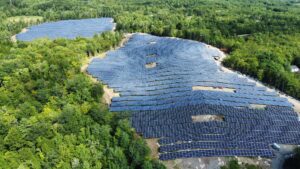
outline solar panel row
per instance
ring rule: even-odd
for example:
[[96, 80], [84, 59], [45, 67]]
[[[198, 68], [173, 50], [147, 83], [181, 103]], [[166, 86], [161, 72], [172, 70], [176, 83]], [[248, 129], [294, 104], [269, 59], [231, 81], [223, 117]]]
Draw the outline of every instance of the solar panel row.
[[[257, 87], [253, 82], [249, 82], [246, 78], [233, 73], [227, 73], [220, 71], [218, 66], [212, 57], [221, 55], [220, 51], [209, 48], [204, 44], [196, 42], [178, 39], [164, 38], [141, 34], [135, 34], [124, 47], [112, 52], [109, 52], [104, 59], [94, 59], [88, 68], [89, 73], [100, 79], [106, 84], [114, 88], [124, 97], [114, 99], [111, 106], [111, 111], [123, 111], [152, 110], [167, 109], [176, 106], [194, 105], [198, 104], [207, 103], [217, 105], [246, 106], [250, 104], [262, 104], [278, 106], [292, 106], [284, 99], [279, 97], [273, 92], [269, 92], [263, 87]], [[236, 89], [234, 93], [207, 91], [192, 91], [192, 86], [198, 85], [216, 87], [227, 87]], [[145, 68], [145, 64], [150, 62], [157, 62], [157, 67], [150, 69]], [[155, 44], [150, 44], [150, 41], [155, 41]]]
[[92, 38], [95, 34], [113, 30], [113, 29], [115, 25], [112, 18], [97, 18], [95, 19], [87, 19], [73, 20], [69, 20], [54, 22], [49, 22], [37, 25], [31, 26], [30, 29], [29, 27], [27, 32], [18, 34], [16, 37], [18, 40], [25, 41], [30, 41], [41, 38], [57, 39], [58, 38], [74, 39], [77, 37], [87, 37]]
[[[221, 56], [220, 51], [207, 47], [204, 43], [170, 38], [164, 38], [143, 34], [134, 34], [125, 46], [115, 51], [108, 52], [107, 56], [103, 59], [94, 59], [88, 68], [88, 73], [107, 84], [122, 96], [112, 99], [110, 111], [133, 111], [131, 121], [135, 130], [146, 138], [159, 138], [161, 160], [180, 158], [222, 156], [254, 156], [273, 157], [273, 152], [268, 148], [271, 143], [294, 144], [300, 144], [300, 127], [297, 114], [293, 110], [291, 104], [284, 98], [280, 98], [276, 92], [271, 92], [264, 87], [258, 87], [255, 83], [236, 73], [229, 73], [223, 72], [214, 60], [214, 56]], [[198, 117], [199, 121], [191, 116], [214, 115], [213, 119]], [[265, 105], [260, 109], [251, 108], [252, 104]], [[156, 63], [156, 67], [147, 68], [145, 64]], [[209, 87], [216, 90], [210, 90], [200, 87]], [[200, 89], [192, 90], [196, 86]], [[227, 91], [224, 89], [232, 89]]]

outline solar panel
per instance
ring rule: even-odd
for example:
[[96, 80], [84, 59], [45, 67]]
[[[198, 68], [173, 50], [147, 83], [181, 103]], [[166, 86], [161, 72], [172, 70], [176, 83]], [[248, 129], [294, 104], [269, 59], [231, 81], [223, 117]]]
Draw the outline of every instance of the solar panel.
[[113, 30], [113, 29], [115, 25], [112, 18], [96, 18], [94, 19], [89, 19], [71, 20], [67, 20], [55, 22], [49, 22], [36, 25], [30, 27], [27, 32], [23, 33], [17, 34], [16, 38], [19, 40], [24, 41], [30, 41], [41, 38], [57, 39], [58, 38], [74, 39], [77, 37], [87, 37], [92, 38], [95, 34]]
[[[273, 143], [294, 144], [300, 144], [300, 128], [297, 113], [293, 111], [292, 106], [285, 98], [278, 97], [278, 93], [269, 91], [264, 87], [259, 87], [252, 82], [236, 73], [230, 73], [222, 72], [214, 60], [214, 56], [221, 55], [220, 51], [208, 47], [202, 43], [186, 40], [152, 36], [145, 34], [134, 34], [125, 45], [117, 50], [109, 52], [104, 59], [94, 59], [88, 67], [88, 72], [93, 76], [101, 80], [120, 93], [121, 97], [113, 98], [110, 111], [132, 111], [131, 123], [134, 128], [146, 138], [159, 138], [160, 150], [160, 160], [166, 160], [180, 158], [221, 156], [261, 156], [270, 158], [274, 156], [268, 145]], [[214, 120], [207, 122], [196, 122], [190, 117], [198, 115], [218, 115], [223, 117], [218, 121]], [[193, 86], [204, 86], [220, 90], [193, 90]], [[266, 105], [264, 109], [252, 109], [248, 107], [253, 104]], [[144, 64], [156, 62], [157, 66], [148, 70]], [[221, 90], [225, 88], [232, 88], [233, 92]], [[155, 44], [149, 43], [155, 41]]]

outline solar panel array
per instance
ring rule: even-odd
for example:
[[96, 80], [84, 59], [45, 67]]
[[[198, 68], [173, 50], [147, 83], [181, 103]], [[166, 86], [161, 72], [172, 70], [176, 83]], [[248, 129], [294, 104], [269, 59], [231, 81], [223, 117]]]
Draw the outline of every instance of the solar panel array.
[[77, 37], [85, 37], [89, 38], [94, 36], [95, 34], [113, 30], [115, 26], [115, 24], [112, 18], [94, 18], [96, 19], [91, 19], [71, 20], [67, 20], [55, 22], [49, 22], [37, 25], [31, 26], [28, 30], [27, 32], [18, 34], [16, 37], [18, 40], [25, 41], [31, 41], [40, 38], [44, 38], [55, 39], [59, 38], [74, 39]]
[[[190, 151], [195, 152], [192, 157], [223, 156], [253, 156], [274, 157], [270, 149], [269, 145], [273, 143], [300, 145], [300, 123], [297, 115], [291, 108], [274, 106], [269, 106], [264, 110], [254, 110], [246, 107], [242, 108], [236, 108], [231, 106], [200, 104], [195, 106], [187, 106], [155, 111], [139, 111], [132, 114], [132, 123], [137, 132], [142, 133], [145, 138], [160, 138], [159, 142], [160, 146], [161, 159], [164, 160], [176, 158], [183, 158], [187, 154], [191, 154]], [[224, 117], [224, 121], [194, 122], [191, 117], [198, 115], [216, 115]], [[205, 152], [209, 149], [209, 153]]]
[[[133, 127], [146, 138], [159, 138], [160, 150], [160, 159], [165, 160], [179, 158], [221, 156], [254, 156], [273, 157], [272, 150], [268, 147], [271, 143], [294, 144], [300, 144], [300, 128], [297, 114], [293, 111], [292, 106], [285, 98], [278, 97], [278, 93], [267, 91], [266, 87], [259, 87], [254, 83], [236, 73], [230, 73], [222, 71], [213, 58], [222, 55], [220, 51], [205, 44], [193, 41], [173, 38], [159, 37], [143, 34], [134, 34], [125, 45], [117, 50], [108, 52], [104, 59], [94, 59], [88, 67], [88, 72], [93, 76], [118, 92], [122, 96], [113, 98], [110, 108], [111, 111], [133, 111], [132, 120]], [[202, 122], [194, 122], [191, 117], [199, 115], [215, 115], [222, 116], [225, 120]], [[225, 88], [234, 89], [233, 92], [204, 90], [192, 90], [194, 86], [213, 87], [219, 89]], [[261, 104], [266, 105], [266, 109], [252, 109], [248, 107], [253, 104]], [[155, 63], [154, 67], [147, 67], [147, 65]]]

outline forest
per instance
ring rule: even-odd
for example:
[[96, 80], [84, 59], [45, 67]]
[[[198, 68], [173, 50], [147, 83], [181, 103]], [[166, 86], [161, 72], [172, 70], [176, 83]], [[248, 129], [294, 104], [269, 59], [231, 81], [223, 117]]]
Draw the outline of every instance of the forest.
[[[300, 67], [300, 7], [300, 3], [296, 0], [279, 1], [275, 0], [161, 0], [107, 0], [0, 0], [0, 131], [0, 168], [6, 169], [11, 168], [147, 168], [165, 168], [162, 164], [150, 157], [150, 151], [143, 139], [136, 135], [127, 118], [118, 114], [110, 113], [104, 104], [100, 104], [103, 91], [101, 84], [95, 83], [79, 70], [83, 61], [95, 53], [100, 53], [108, 50], [118, 45], [125, 32], [143, 32], [161, 36], [170, 36], [196, 40], [216, 46], [228, 54], [223, 64], [228, 67], [251, 76], [300, 100], [300, 73], [291, 73], [290, 68], [292, 64]], [[13, 43], [10, 37], [21, 31], [24, 27], [42, 22], [66, 19], [91, 18], [97, 17], [113, 17], [117, 23], [117, 32], [98, 35], [91, 39], [78, 38], [74, 40], [68, 40], [60, 39], [52, 41], [44, 39], [28, 43], [21, 42]], [[15, 19], [22, 16], [29, 19]]]
[[53, 41], [42, 40], [31, 43], [19, 43], [10, 47], [9, 53], [1, 53], [0, 72], [1, 72], [0, 95], [0, 167], [4, 169], [13, 168], [91, 168], [163, 168], [157, 161], [152, 161], [149, 155], [150, 150], [145, 145], [144, 140], [135, 134], [127, 119], [119, 115], [110, 113], [105, 105], [100, 103], [103, 92], [101, 84], [92, 82], [88, 76], [80, 72], [81, 65], [91, 47], [96, 43], [98, 51], [105, 51], [117, 45], [123, 34], [118, 33], [107, 33], [89, 40], [80, 38], [73, 41], [61, 39]]
[[[103, 17], [101, 16], [113, 17], [117, 23], [117, 30], [124, 32], [143, 32], [161, 36], [172, 36], [195, 40], [207, 43], [220, 48], [229, 55], [223, 64], [228, 67], [251, 76], [267, 84], [275, 87], [281, 91], [294, 97], [300, 100], [300, 77], [299, 73], [291, 73], [291, 65], [296, 65], [300, 67], [299, 35], [300, 19], [300, 11], [299, 7], [300, 3], [296, 0], [289, 0], [285, 1], [275, 0], [266, 1], [262, 0], [241, 1], [235, 0], [228, 0], [224, 1], [212, 0], [207, 1], [201, 0], [128, 0], [125, 2], [121, 0], [66, 0], [62, 1], [56, 0], [1, 0], [0, 4], [4, 7], [0, 18], [7, 18], [15, 16], [42, 16], [44, 21], [48, 21], [65, 19], [84, 18]], [[26, 23], [19, 22], [18, 24], [7, 23], [2, 26], [0, 38], [8, 40], [9, 31], [14, 33], [22, 28]]]
[[110, 113], [107, 106], [102, 101], [103, 89], [101, 84], [93, 82], [88, 76], [80, 71], [83, 62], [96, 52], [101, 53], [119, 45], [119, 41], [123, 38], [123, 34], [118, 32], [98, 35], [91, 39], [78, 38], [74, 40], [59, 39], [52, 41], [44, 39], [28, 43], [12, 43], [9, 37], [32, 22], [11, 22], [8, 16], [1, 14], [0, 71], [0, 168], [7, 169], [24, 168], [60, 168], [64, 169], [71, 168], [109, 168], [113, 169], [124, 168], [143, 168], [147, 169], [156, 168], [166, 168], [161, 164], [150, 157], [150, 150], [143, 139], [135, 133], [131, 127], [128, 119], [125, 115]]
[[92, 50], [104, 51], [116, 46], [122, 37], [120, 33], [107, 33], [88, 40], [79, 38], [73, 41], [61, 39], [53, 41], [47, 40], [42, 40], [31, 43], [18, 43], [10, 47], [9, 53], [1, 53], [0, 72], [1, 72], [0, 95], [0, 167], [4, 169], [13, 168], [91, 168], [163, 168], [157, 161], [152, 161], [149, 155], [150, 150], [145, 145], [144, 140], [135, 134], [127, 119], [119, 115], [110, 113], [105, 105], [100, 103], [103, 92], [101, 84], [92, 82], [88, 76], [80, 72], [80, 68], [84, 59], [88, 57], [87, 53], [95, 43], [97, 48]]

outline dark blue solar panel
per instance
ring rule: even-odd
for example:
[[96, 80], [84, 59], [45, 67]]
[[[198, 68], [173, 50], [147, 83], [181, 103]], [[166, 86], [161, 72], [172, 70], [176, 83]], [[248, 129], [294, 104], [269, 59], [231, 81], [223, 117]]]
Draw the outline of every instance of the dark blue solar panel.
[[[109, 52], [104, 59], [94, 59], [88, 68], [89, 73], [111, 87], [115, 88], [123, 97], [113, 100], [112, 107], [112, 111], [148, 110], [165, 109], [176, 106], [195, 105], [205, 103], [218, 105], [247, 106], [250, 104], [263, 104], [277, 106], [291, 106], [286, 99], [278, 97], [276, 93], [267, 91], [265, 87], [257, 87], [253, 82], [249, 82], [246, 78], [233, 73], [227, 73], [220, 71], [218, 66], [212, 57], [221, 55], [220, 51], [208, 47], [204, 44], [192, 41], [158, 37], [142, 34], [134, 34], [125, 46], [115, 51]], [[206, 86], [224, 88], [231, 88], [235, 89], [235, 93], [208, 91], [193, 91], [192, 86]], [[145, 68], [145, 63], [156, 62], [157, 66], [152, 69]], [[156, 44], [150, 44], [153, 40]]]
[[209, 157], [228, 156], [239, 156], [254, 157], [258, 156], [272, 158], [270, 157], [274, 157], [273, 151], [269, 150], [229, 150], [225, 149], [223, 150], [202, 150], [190, 151], [186, 151], [167, 153], [161, 154], [160, 157], [161, 160], [170, 160], [178, 158], [183, 158], [202, 157]]
[[[293, 110], [287, 99], [279, 97], [277, 93], [268, 91], [265, 87], [259, 87], [252, 82], [236, 73], [226, 73], [221, 70], [212, 57], [222, 55], [219, 51], [198, 42], [179, 39], [157, 37], [145, 34], [134, 34], [125, 46], [115, 51], [108, 52], [107, 56], [103, 59], [94, 59], [87, 69], [90, 74], [120, 93], [121, 97], [112, 98], [111, 111], [133, 111], [131, 120], [133, 128], [145, 138], [159, 138], [160, 150], [160, 160], [182, 158], [220, 156], [261, 156], [271, 158], [273, 154], [269, 147], [272, 143], [291, 144], [300, 144], [300, 127], [297, 114]], [[191, 116], [198, 115], [216, 115], [222, 117], [221, 121], [194, 122]], [[234, 92], [199, 90], [192, 90], [193, 86], [205, 86], [217, 89], [228, 88], [234, 89]], [[263, 109], [250, 109], [251, 104], [260, 104], [267, 106]], [[155, 61], [157, 66], [148, 70], [144, 65]]]
[[71, 20], [67, 20], [55, 22], [51, 22], [45, 23], [39, 25], [31, 26], [26, 33], [21, 33], [16, 36], [18, 40], [25, 41], [31, 41], [40, 38], [44, 38], [55, 39], [59, 38], [74, 39], [77, 37], [87, 37], [89, 38], [94, 36], [95, 34], [113, 30], [115, 26], [115, 25], [112, 18], [94, 18], [96, 19], [91, 19]]

